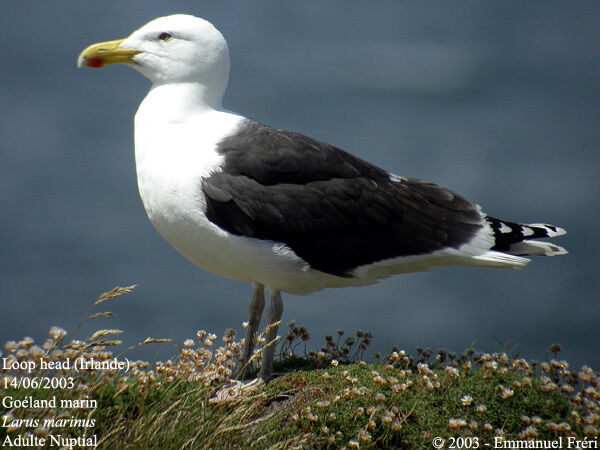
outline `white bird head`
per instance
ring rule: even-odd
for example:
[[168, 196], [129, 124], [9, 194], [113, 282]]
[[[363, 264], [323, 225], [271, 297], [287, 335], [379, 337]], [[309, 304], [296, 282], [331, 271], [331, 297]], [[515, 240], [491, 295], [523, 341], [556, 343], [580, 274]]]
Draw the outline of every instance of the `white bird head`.
[[78, 57], [78, 67], [92, 67], [99, 68], [107, 64], [122, 63], [136, 69], [156, 85], [171, 83], [200, 83], [213, 92], [223, 94], [227, 86], [230, 63], [227, 42], [219, 31], [209, 21], [189, 15], [178, 14], [155, 19], [131, 34], [128, 38], [94, 44], [86, 48]]

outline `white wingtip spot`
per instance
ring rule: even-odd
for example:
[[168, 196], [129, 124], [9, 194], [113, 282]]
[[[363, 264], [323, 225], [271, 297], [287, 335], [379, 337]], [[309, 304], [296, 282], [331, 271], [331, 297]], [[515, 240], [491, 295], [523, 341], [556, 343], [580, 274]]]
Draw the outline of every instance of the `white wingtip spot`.
[[530, 228], [526, 226], [523, 226], [522, 228], [523, 232], [523, 236], [525, 237], [532, 236], [534, 233], [534, 231]]
[[532, 227], [536, 227], [545, 229], [548, 235], [548, 237], [554, 237], [561, 236], [567, 234], [567, 232], [565, 229], [551, 225], [547, 224], [535, 223], [533, 224], [528, 224], [528, 226]]

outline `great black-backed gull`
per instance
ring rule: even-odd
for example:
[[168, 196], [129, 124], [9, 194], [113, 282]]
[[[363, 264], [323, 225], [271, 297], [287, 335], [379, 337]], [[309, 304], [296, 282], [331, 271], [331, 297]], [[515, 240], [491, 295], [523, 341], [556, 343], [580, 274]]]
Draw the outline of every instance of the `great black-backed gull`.
[[[227, 87], [230, 64], [228, 46], [222, 34], [208, 21], [188, 15], [172, 15], [151, 21], [125, 39], [91, 45], [79, 55], [78, 66], [96, 67], [121, 62], [140, 72], [153, 83], [135, 116], [135, 155], [139, 190], [146, 212], [158, 232], [191, 262], [215, 274], [254, 284], [243, 357], [246, 362], [254, 352], [255, 338], [265, 304], [264, 287], [270, 291], [271, 301], [267, 314], [268, 324], [279, 323], [283, 309], [281, 293], [305, 294], [327, 288], [368, 285], [395, 274], [428, 270], [436, 266], [457, 265], [519, 269], [529, 262], [525, 255], [565, 255], [563, 247], [531, 239], [564, 235], [564, 229], [544, 224], [521, 224], [498, 220], [484, 214], [478, 206], [451, 191], [431, 183], [392, 174], [335, 147], [297, 133], [276, 129], [222, 109], [222, 97]], [[263, 351], [260, 378], [270, 379], [272, 372], [274, 345]], [[278, 326], [272, 326], [266, 342], [276, 339]], [[244, 370], [238, 370], [237, 377], [244, 377]]]

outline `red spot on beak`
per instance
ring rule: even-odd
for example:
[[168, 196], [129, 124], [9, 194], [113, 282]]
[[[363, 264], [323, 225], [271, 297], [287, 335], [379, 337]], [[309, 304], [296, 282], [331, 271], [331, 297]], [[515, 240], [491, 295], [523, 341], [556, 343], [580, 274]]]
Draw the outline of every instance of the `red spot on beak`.
[[103, 58], [95, 56], [90, 58], [86, 59], [85, 65], [89, 67], [98, 68], [100, 68], [104, 66], [104, 62]]

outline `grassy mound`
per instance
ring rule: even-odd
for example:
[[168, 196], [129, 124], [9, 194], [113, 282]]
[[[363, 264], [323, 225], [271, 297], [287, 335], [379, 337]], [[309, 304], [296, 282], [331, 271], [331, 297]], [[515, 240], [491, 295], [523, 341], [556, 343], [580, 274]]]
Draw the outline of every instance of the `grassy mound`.
[[[573, 372], [567, 362], [555, 359], [561, 347], [553, 345], [554, 359], [539, 365], [501, 353], [482, 353], [469, 349], [460, 355], [420, 348], [414, 357], [397, 348], [374, 364], [360, 361], [372, 335], [358, 331], [354, 337], [328, 337], [323, 349], [296, 356], [297, 345], [309, 339], [306, 330], [291, 323], [275, 371], [280, 375], [267, 385], [252, 385], [231, 397], [221, 395], [242, 348], [231, 330], [226, 332], [221, 346], [215, 349], [217, 337], [200, 330], [195, 339], [185, 341], [174, 358], [153, 366], [141, 361], [131, 363], [127, 371], [109, 367], [118, 361], [109, 349], [120, 341], [107, 339], [121, 331], [104, 329], [84, 340], [65, 342], [66, 331], [54, 327], [48, 340], [40, 347], [30, 338], [6, 344], [0, 379], [1, 416], [0, 441], [5, 445], [33, 442], [48, 448], [60, 435], [63, 445], [81, 446], [91, 442], [99, 448], [431, 448], [435, 437], [440, 447], [493, 446], [496, 439], [560, 441], [573, 447], [590, 448], [598, 444], [600, 421], [600, 378], [589, 366]], [[131, 288], [118, 288], [102, 296], [97, 303], [125, 294]], [[52, 380], [67, 380], [71, 386], [52, 385]], [[149, 339], [138, 345], [145, 345], [162, 340]]]

